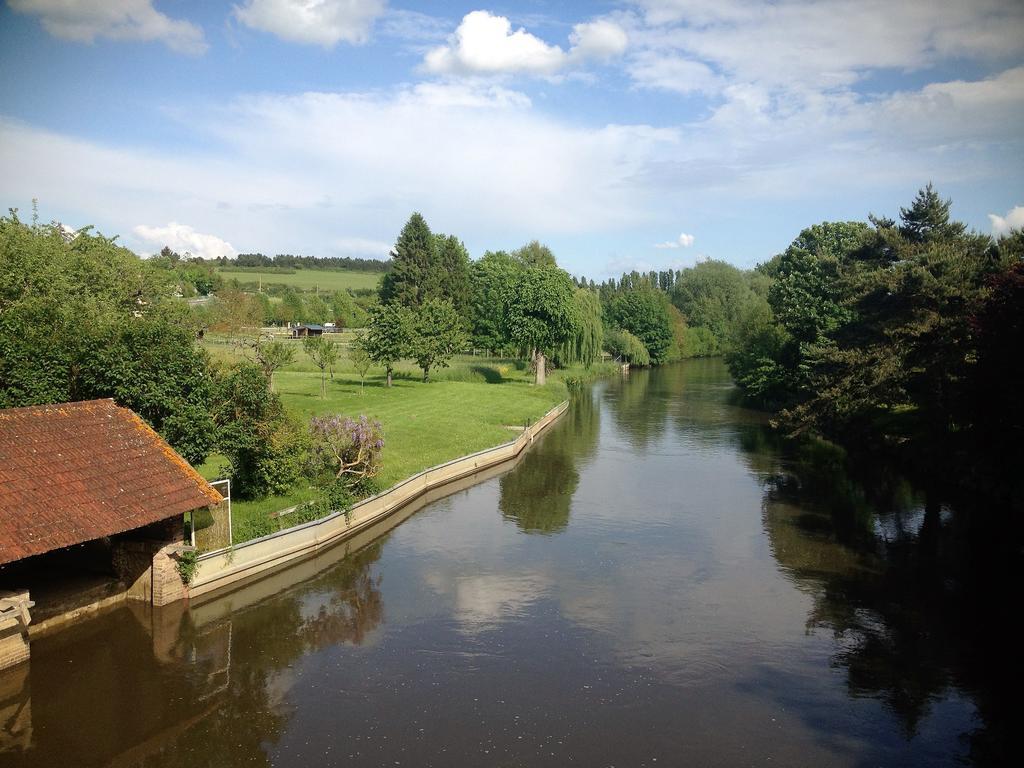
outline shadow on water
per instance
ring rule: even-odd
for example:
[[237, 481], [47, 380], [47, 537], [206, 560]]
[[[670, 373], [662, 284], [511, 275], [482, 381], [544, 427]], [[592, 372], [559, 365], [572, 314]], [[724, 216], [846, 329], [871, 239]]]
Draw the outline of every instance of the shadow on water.
[[966, 696], [975, 706], [981, 724], [960, 734], [966, 753], [973, 764], [1001, 764], [1010, 751], [1011, 737], [1005, 717], [1011, 706], [1005, 671], [1013, 656], [1007, 652], [1006, 623], [1013, 598], [1005, 593], [1007, 570], [979, 566], [959, 516], [935, 498], [927, 498], [888, 466], [854, 465], [841, 450], [826, 444], [808, 441], [782, 447], [778, 472], [766, 479], [762, 522], [777, 562], [793, 582], [813, 596], [813, 607], [807, 618], [807, 632], [828, 631], [837, 642], [831, 665], [844, 672], [850, 697], [880, 700], [899, 722], [907, 740], [919, 735], [922, 722], [946, 699]]

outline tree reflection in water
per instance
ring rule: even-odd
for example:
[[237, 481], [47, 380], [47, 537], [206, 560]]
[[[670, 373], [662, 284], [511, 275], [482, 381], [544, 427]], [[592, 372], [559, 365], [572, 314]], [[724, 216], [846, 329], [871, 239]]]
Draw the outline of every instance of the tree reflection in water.
[[516, 468], [500, 479], [499, 510], [504, 518], [515, 522], [523, 532], [550, 535], [564, 530], [569, 522], [572, 499], [579, 485], [577, 462], [584, 461], [595, 452], [600, 430], [599, 409], [594, 406], [590, 388], [573, 393], [564, 423], [541, 438], [541, 442], [529, 450]]
[[824, 629], [834, 633], [838, 648], [833, 657], [834, 667], [845, 669], [850, 696], [880, 699], [897, 716], [908, 738], [915, 735], [934, 703], [958, 692], [973, 699], [983, 725], [967, 737], [973, 763], [996, 763], [1008, 754], [1007, 724], [993, 714], [1010, 711], [1005, 665], [1014, 657], [1005, 654], [1006, 625], [1001, 620], [1011, 602], [1000, 597], [1006, 574], [980, 578], [959, 515], [950, 515], [935, 498], [926, 500], [886, 467], [857, 467], [858, 477], [840, 450], [821, 444], [803, 443], [782, 471], [767, 479], [762, 518], [776, 560], [795, 583], [813, 596], [814, 606], [807, 620], [808, 630]]
[[[18, 744], [18, 751], [0, 751], [3, 765], [151, 765], [188, 767], [199, 765], [269, 765], [267, 746], [277, 743], [293, 715], [286, 696], [294, 679], [292, 668], [311, 652], [339, 644], [362, 644], [384, 619], [379, 578], [372, 573], [386, 539], [381, 539], [306, 581], [300, 582], [269, 599], [256, 600], [253, 611], [235, 601], [228, 618], [196, 622], [203, 609], [189, 610], [182, 604], [153, 611], [134, 605], [84, 623], [82, 627], [34, 642], [30, 684], [18, 709], [31, 712], [32, 744]], [[75, 685], [68, 686], [67, 670], [76, 670]], [[73, 727], [68, 729], [68, 711], [76, 713]], [[69, 702], [69, 691], [78, 698]]]

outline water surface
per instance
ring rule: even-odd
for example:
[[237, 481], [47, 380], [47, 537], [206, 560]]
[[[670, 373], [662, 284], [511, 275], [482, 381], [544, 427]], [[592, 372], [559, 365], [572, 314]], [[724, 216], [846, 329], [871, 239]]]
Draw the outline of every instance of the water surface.
[[724, 367], [717, 361], [696, 361], [599, 383], [575, 399], [570, 411], [512, 470], [419, 510], [389, 533], [347, 556], [342, 549], [204, 604], [152, 610], [130, 605], [33, 643], [31, 664], [0, 677], [0, 764], [13, 766], [398, 765], [418, 766], [929, 765], [998, 761], [1004, 748], [1005, 710], [985, 649], [984, 615], [967, 621], [973, 602], [945, 565], [956, 531], [950, 510], [928, 501], [897, 476], [853, 478], [842, 458], [822, 445], [783, 446], [758, 413], [740, 408]]

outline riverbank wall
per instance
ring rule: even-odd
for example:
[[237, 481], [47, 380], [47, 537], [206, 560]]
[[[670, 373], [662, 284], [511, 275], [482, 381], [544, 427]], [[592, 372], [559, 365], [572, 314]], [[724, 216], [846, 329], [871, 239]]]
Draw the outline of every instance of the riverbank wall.
[[425, 494], [441, 489], [482, 471], [515, 459], [533, 443], [536, 438], [568, 410], [568, 401], [563, 401], [535, 423], [525, 428], [515, 440], [425, 470], [399, 483], [382, 493], [357, 503], [347, 512], [337, 512], [323, 518], [228, 548], [199, 555], [197, 570], [188, 591], [190, 598], [199, 598], [235, 585], [297, 561], [315, 556], [319, 552], [353, 537], [405, 507]]

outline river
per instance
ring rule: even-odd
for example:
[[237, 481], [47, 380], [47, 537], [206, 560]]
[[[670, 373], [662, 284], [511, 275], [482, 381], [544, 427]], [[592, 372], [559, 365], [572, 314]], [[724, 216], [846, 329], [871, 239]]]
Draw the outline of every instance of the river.
[[0, 677], [0, 765], [67, 766], [411, 766], [938, 765], [1000, 761], [1010, 723], [1000, 667], [988, 652], [984, 613], [949, 563], [957, 531], [955, 516], [894, 475], [857, 477], [834, 450], [812, 443], [787, 447], [768, 429], [763, 415], [741, 407], [721, 362], [694, 361], [600, 382], [575, 397], [570, 410], [511, 470], [421, 508], [387, 533], [344, 557], [344, 548], [203, 604], [155, 610], [129, 605], [33, 642], [31, 662]]

